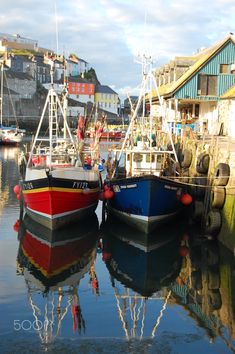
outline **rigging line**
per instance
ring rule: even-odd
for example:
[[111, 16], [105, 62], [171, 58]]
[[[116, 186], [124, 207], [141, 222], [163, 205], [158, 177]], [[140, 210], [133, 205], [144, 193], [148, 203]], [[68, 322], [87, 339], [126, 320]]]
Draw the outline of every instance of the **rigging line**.
[[156, 331], [158, 326], [159, 326], [161, 318], [162, 318], [163, 314], [164, 310], [165, 311], [167, 304], [168, 301], [171, 295], [171, 290], [170, 290], [166, 298], [162, 308], [158, 317], [155, 325], [152, 331], [152, 338], [156, 337], [155, 336]]

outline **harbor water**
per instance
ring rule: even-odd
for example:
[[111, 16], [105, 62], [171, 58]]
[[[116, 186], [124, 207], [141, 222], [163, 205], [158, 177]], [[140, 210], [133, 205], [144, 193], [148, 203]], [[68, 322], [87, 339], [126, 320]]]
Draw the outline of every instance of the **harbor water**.
[[100, 201], [95, 216], [56, 232], [52, 232], [25, 217], [20, 221], [20, 206], [13, 189], [19, 180], [18, 165], [18, 155], [21, 148], [1, 146], [0, 151], [0, 294], [0, 354], [32, 353], [165, 353], [196, 354], [235, 353], [235, 268], [234, 255], [214, 238], [203, 235], [198, 226], [193, 224], [190, 216], [179, 219], [155, 231], [147, 243], [143, 241], [143, 234], [110, 218], [102, 221], [102, 205]]

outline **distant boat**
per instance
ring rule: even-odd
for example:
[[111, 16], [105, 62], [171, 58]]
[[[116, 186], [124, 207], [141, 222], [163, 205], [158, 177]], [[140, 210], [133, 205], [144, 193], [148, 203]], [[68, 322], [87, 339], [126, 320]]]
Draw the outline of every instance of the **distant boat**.
[[[159, 122], [153, 115], [153, 111], [150, 103], [150, 113], [147, 112], [145, 102], [148, 89], [157, 87], [155, 78], [152, 71], [151, 58], [143, 57], [143, 78], [140, 95], [137, 102], [135, 109], [132, 109], [133, 114], [121, 148], [112, 150], [110, 158], [107, 162], [107, 170], [108, 174], [105, 184], [105, 188], [110, 189], [113, 193], [113, 197], [108, 199], [107, 206], [108, 212], [115, 215], [124, 221], [147, 233], [151, 232], [157, 226], [161, 223], [166, 222], [177, 215], [183, 208], [184, 204], [188, 204], [192, 197], [187, 193], [188, 189], [188, 185], [183, 182], [180, 175], [178, 157], [174, 145], [174, 143], [166, 122]], [[143, 116], [137, 116], [141, 110]], [[152, 104], [152, 97], [148, 99]]]
[[[72, 135], [66, 119], [66, 110], [62, 106], [57, 94], [53, 87], [53, 61], [51, 61], [51, 70], [52, 84], [48, 94], [32, 147], [29, 156], [23, 156], [21, 162], [21, 170], [23, 171], [22, 164], [25, 164], [25, 170], [22, 174], [22, 180], [21, 184], [26, 212], [29, 215], [35, 220], [51, 229], [56, 229], [64, 225], [75, 221], [93, 213], [97, 207], [99, 194], [101, 187], [101, 179], [97, 164], [92, 164], [92, 160], [87, 161], [81, 158], [82, 151], [79, 148], [77, 143]], [[49, 108], [49, 122], [47, 136], [39, 136], [42, 124], [47, 108]], [[62, 132], [59, 128], [58, 117], [58, 111], [63, 116], [64, 128]], [[66, 107], [66, 90], [64, 104]]]
[[3, 98], [4, 96], [3, 91], [4, 71], [4, 61], [0, 61], [1, 67], [1, 83], [0, 104], [0, 144], [9, 145], [17, 145], [22, 141], [24, 133], [24, 131], [20, 129], [16, 126], [4, 126], [3, 123]]

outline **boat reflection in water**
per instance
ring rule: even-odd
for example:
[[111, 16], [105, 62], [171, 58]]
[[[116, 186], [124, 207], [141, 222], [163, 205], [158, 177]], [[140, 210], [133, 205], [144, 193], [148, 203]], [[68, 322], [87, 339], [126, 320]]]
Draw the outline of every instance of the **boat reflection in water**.
[[58, 335], [61, 329], [62, 321], [71, 307], [72, 315], [73, 329], [80, 332], [85, 327], [85, 323], [79, 302], [78, 287], [80, 281], [87, 272], [91, 272], [92, 267], [94, 267], [98, 237], [98, 220], [95, 214], [88, 220], [84, 219], [84, 223], [75, 224], [65, 229], [57, 230], [51, 230], [35, 222], [26, 215], [18, 230], [18, 237], [20, 242], [17, 261], [17, 269], [18, 273], [24, 276], [28, 292], [29, 302], [32, 308], [34, 319], [34, 327], [39, 333], [42, 343], [46, 344], [52, 342]]
[[[153, 338], [169, 299], [171, 294], [170, 287], [177, 277], [181, 268], [182, 258], [180, 254], [180, 247], [181, 243], [179, 230], [173, 227], [169, 228], [164, 227], [150, 237], [143, 237], [145, 234], [126, 225], [122, 225], [115, 220], [110, 218], [103, 226], [103, 259], [109, 271], [117, 303], [118, 313], [127, 339], [134, 338], [141, 338], [145, 335], [144, 331], [145, 321], [148, 327], [147, 331], [151, 329], [151, 334]], [[146, 317], [148, 312], [151, 316], [151, 328], [149, 322]], [[150, 313], [146, 310], [150, 303]], [[150, 300], [156, 300], [158, 305], [152, 301], [148, 302]]]

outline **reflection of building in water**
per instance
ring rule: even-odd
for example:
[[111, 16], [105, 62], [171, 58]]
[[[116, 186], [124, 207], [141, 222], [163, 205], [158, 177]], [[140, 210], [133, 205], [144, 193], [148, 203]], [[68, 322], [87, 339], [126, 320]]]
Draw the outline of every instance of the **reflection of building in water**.
[[221, 279], [220, 284], [220, 289], [222, 300], [222, 305], [219, 314], [221, 320], [224, 325], [228, 328], [229, 334], [232, 339], [235, 339], [235, 283], [234, 279], [235, 275], [235, 261], [233, 253], [224, 247], [222, 245], [220, 248], [220, 275]]
[[26, 216], [19, 228], [18, 234], [20, 242], [17, 263], [17, 268], [18, 274], [24, 275], [27, 289], [29, 302], [32, 308], [34, 319], [34, 327], [38, 331], [40, 338], [43, 343], [51, 343], [60, 333], [63, 320], [67, 314], [72, 317], [71, 322], [73, 330], [79, 333], [85, 330], [85, 321], [83, 317], [81, 306], [79, 301], [78, 286], [81, 280], [94, 264], [96, 256], [96, 251], [98, 232], [98, 221], [96, 215], [88, 219], [88, 221], [78, 225], [77, 224], [58, 231], [52, 231], [33, 221]]
[[175, 296], [176, 300], [189, 310], [191, 315], [197, 320], [198, 324], [206, 329], [211, 339], [219, 335], [230, 349], [235, 350], [232, 343], [234, 336], [234, 317], [235, 313], [234, 309], [235, 303], [233, 303], [235, 288], [232, 281], [233, 275], [230, 267], [231, 263], [227, 258], [221, 259], [221, 249], [216, 241], [208, 241], [204, 240], [199, 243], [190, 245], [190, 249], [189, 253], [184, 259], [180, 273], [175, 283], [172, 287], [172, 294]]

